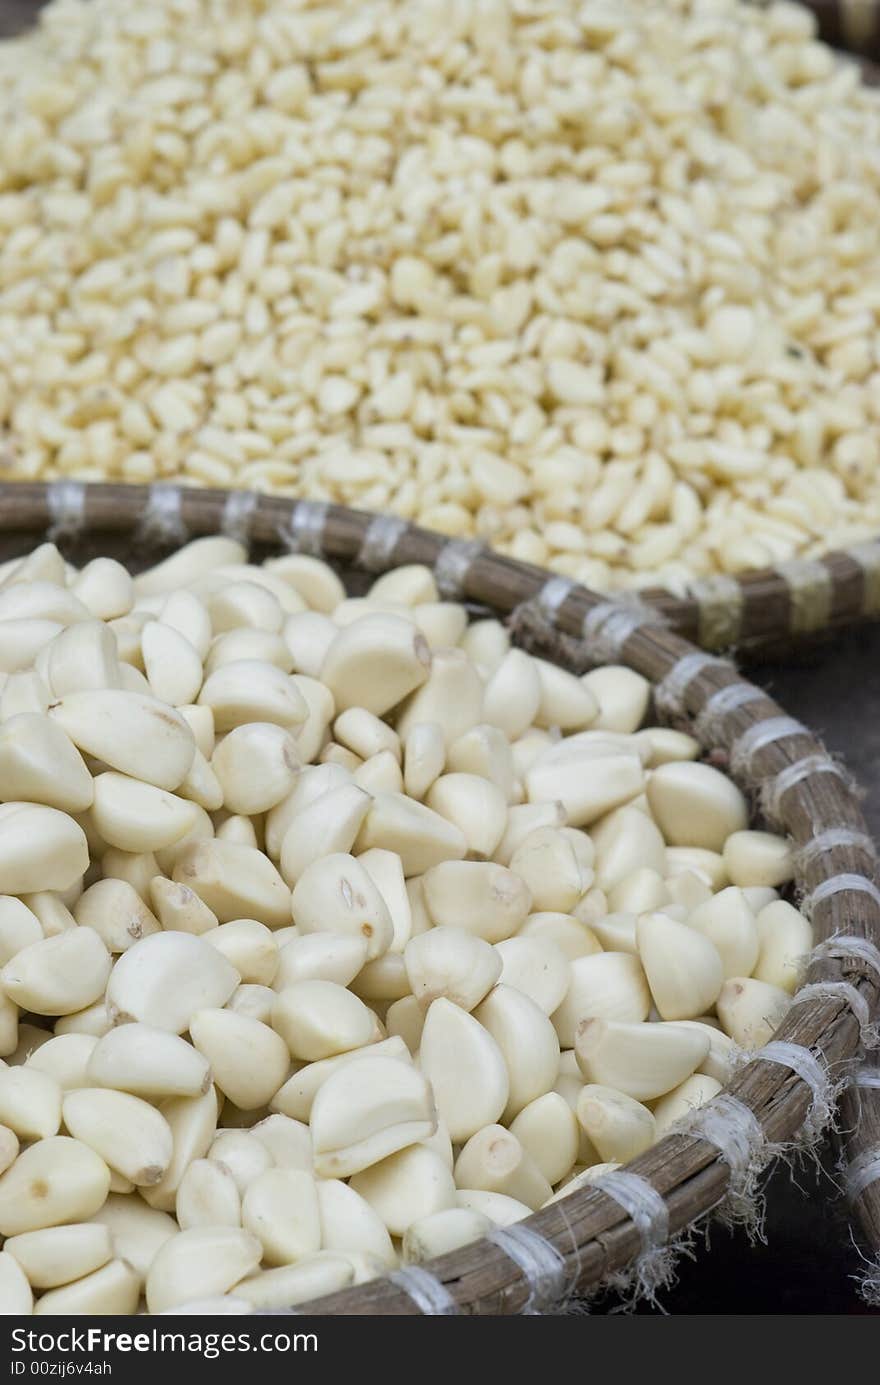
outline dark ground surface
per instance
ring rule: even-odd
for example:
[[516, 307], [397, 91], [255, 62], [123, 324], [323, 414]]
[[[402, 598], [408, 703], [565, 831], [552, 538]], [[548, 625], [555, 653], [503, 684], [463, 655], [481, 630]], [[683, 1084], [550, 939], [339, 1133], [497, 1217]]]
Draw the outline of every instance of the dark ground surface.
[[[709, 1250], [701, 1248], [694, 1261], [682, 1257], [676, 1288], [661, 1295], [661, 1308], [672, 1314], [865, 1314], [851, 1277], [858, 1272], [861, 1260], [852, 1242], [845, 1208], [827, 1171], [833, 1167], [834, 1154], [827, 1150], [823, 1174], [807, 1167], [792, 1177], [786, 1169], [777, 1170], [768, 1187], [767, 1244], [752, 1248], [744, 1234], [713, 1228]], [[749, 675], [768, 689], [784, 708], [822, 736], [831, 751], [840, 753], [866, 789], [865, 812], [873, 835], [880, 835], [880, 631], [880, 627], [840, 638], [795, 660], [751, 670]], [[30, 23], [40, 0], [0, 0], [0, 35], [18, 33]], [[593, 1306], [593, 1311], [613, 1311], [615, 1300]]]

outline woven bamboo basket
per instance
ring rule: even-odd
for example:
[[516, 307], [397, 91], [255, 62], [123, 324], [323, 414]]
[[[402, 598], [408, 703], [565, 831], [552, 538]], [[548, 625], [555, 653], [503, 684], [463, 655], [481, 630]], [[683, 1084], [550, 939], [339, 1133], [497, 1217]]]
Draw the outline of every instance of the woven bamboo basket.
[[[840, 769], [806, 728], [791, 719], [765, 694], [742, 680], [733, 664], [699, 651], [640, 610], [567, 585], [561, 602], [555, 580], [545, 572], [399, 521], [342, 508], [232, 492], [153, 487], [15, 484], [0, 487], [0, 560], [16, 556], [51, 536], [75, 562], [100, 554], [119, 557], [136, 571], [191, 538], [223, 531], [247, 543], [255, 560], [275, 551], [302, 551], [327, 559], [356, 591], [381, 571], [416, 561], [432, 567], [443, 595], [509, 621], [518, 642], [576, 671], [603, 662], [624, 662], [652, 680], [657, 718], [695, 733], [715, 763], [725, 764], [777, 829], [791, 835], [798, 852], [797, 886], [812, 913], [816, 939], [826, 944], [812, 960], [803, 990], [771, 1044], [754, 1056], [688, 1132], [671, 1134], [628, 1166], [625, 1184], [642, 1204], [626, 1212], [609, 1184], [573, 1194], [529, 1217], [518, 1245], [485, 1240], [432, 1262], [415, 1274], [404, 1272], [299, 1306], [300, 1314], [417, 1314], [421, 1312], [494, 1315], [547, 1310], [573, 1294], [587, 1295], [616, 1273], [645, 1268], [646, 1257], [718, 1208], [739, 1211], [757, 1172], [781, 1149], [815, 1141], [829, 1118], [834, 1092], [859, 1054], [860, 1028], [880, 1002], [880, 971], [870, 945], [880, 943], [880, 893], [874, 883], [876, 861], [855, 796]], [[880, 1185], [864, 1194], [880, 1229]], [[866, 941], [830, 944], [836, 934]], [[732, 1119], [741, 1140], [728, 1138]]]

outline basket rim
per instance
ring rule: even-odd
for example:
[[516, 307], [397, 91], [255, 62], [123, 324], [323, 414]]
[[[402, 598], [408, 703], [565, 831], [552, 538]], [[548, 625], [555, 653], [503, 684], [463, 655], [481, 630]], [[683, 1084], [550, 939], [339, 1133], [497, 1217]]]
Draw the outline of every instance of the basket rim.
[[[747, 683], [730, 662], [699, 651], [636, 603], [610, 599], [474, 544], [450, 539], [399, 520], [321, 503], [173, 485], [0, 483], [0, 540], [68, 539], [125, 536], [132, 549], [176, 548], [185, 539], [221, 533], [292, 552], [303, 552], [376, 573], [411, 562], [432, 566], [444, 597], [476, 603], [514, 621], [514, 633], [563, 663], [574, 651], [588, 663], [623, 662], [650, 679], [661, 720], [689, 730], [706, 747], [732, 761], [731, 776], [753, 796], [764, 791], [764, 806], [799, 851], [796, 884], [810, 898], [817, 942], [842, 931], [880, 944], [880, 894], [876, 886], [876, 860], [853, 789], [818, 740], [762, 691]], [[613, 1198], [596, 1186], [544, 1207], [521, 1224], [552, 1243], [563, 1260], [568, 1287], [586, 1292], [632, 1264], [643, 1248], [639, 1229]], [[716, 1146], [697, 1133], [673, 1133], [625, 1167], [651, 1184], [666, 1206], [670, 1238], [704, 1217], [724, 1199], [731, 1172]], [[520, 1312], [531, 1300], [530, 1281], [499, 1245], [483, 1240], [423, 1265], [452, 1296], [456, 1311], [491, 1315]], [[723, 1090], [751, 1109], [767, 1141], [776, 1146], [794, 1139], [810, 1114], [814, 1091], [796, 1071], [758, 1053]], [[859, 1049], [859, 1024], [846, 996], [839, 990], [796, 1002], [773, 1039], [806, 1048], [836, 1078]], [[299, 1314], [409, 1314], [423, 1312], [402, 1284], [385, 1277], [297, 1306]], [[880, 973], [851, 959], [814, 959], [805, 982], [850, 982], [873, 1012], [880, 998]], [[819, 834], [849, 828], [847, 841], [804, 853]], [[735, 686], [745, 692], [717, 696]]]

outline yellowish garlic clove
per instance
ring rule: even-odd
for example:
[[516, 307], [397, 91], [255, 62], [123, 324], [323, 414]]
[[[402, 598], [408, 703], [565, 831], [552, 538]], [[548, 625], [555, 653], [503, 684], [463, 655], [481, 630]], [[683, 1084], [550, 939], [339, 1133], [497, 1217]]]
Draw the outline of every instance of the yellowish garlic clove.
[[34, 1310], [35, 1315], [62, 1316], [72, 1315], [101, 1316], [134, 1314], [138, 1304], [140, 1282], [139, 1276], [125, 1260], [114, 1259], [99, 1269], [72, 1283], [50, 1290], [39, 1299]]
[[310, 610], [288, 615], [282, 630], [283, 643], [290, 656], [290, 670], [317, 679], [327, 652], [338, 632], [338, 628], [330, 618], [321, 612]]
[[725, 978], [750, 975], [754, 969], [758, 959], [760, 944], [758, 926], [753, 912], [741, 889], [733, 885], [713, 895], [690, 912], [687, 919], [688, 927], [698, 931], [713, 943], [721, 957]]
[[211, 1141], [207, 1156], [209, 1162], [218, 1162], [231, 1175], [242, 1198], [254, 1181], [273, 1166], [272, 1154], [263, 1143], [252, 1136], [248, 1129], [219, 1129]]
[[458, 1188], [456, 1199], [458, 1206], [485, 1216], [493, 1225], [503, 1227], [510, 1226], [530, 1216], [533, 1209], [522, 1201], [506, 1194], [479, 1189]]
[[[285, 1042], [294, 1057], [311, 1063], [370, 1044], [377, 1037], [375, 1017], [370, 1009], [355, 995], [342, 986], [324, 980], [308, 980], [298, 982], [279, 991], [273, 1008], [272, 1025]], [[283, 1077], [275, 1087], [276, 1092], [283, 1082]]]
[[756, 923], [759, 941], [759, 951], [757, 961], [752, 970], [755, 979], [776, 987], [791, 995], [797, 988], [813, 944], [813, 935], [810, 923], [795, 907], [783, 900], [777, 900], [764, 907], [758, 915]]
[[65, 1136], [55, 1136], [37, 1142], [22, 1152], [11, 1167], [0, 1178], [0, 1235], [7, 1237], [68, 1222], [88, 1220], [102, 1205], [109, 1189], [110, 1172], [106, 1164], [91, 1147], [76, 1139]]
[[712, 1008], [719, 995], [724, 977], [722, 962], [717, 949], [711, 941], [693, 928], [659, 913], [652, 913], [639, 916], [636, 933], [640, 961], [645, 972], [654, 1002], [662, 1018], [667, 1020], [692, 1019]]
[[588, 1083], [611, 1087], [642, 1102], [653, 1100], [669, 1091], [690, 1076], [704, 1060], [709, 1050], [709, 1039], [700, 1032], [670, 1024], [625, 1023], [598, 1019], [586, 1019], [578, 1026], [575, 1043], [578, 1063], [582, 1073]]
[[594, 697], [598, 705], [598, 712], [592, 724], [597, 729], [629, 734], [637, 731], [646, 716], [651, 696], [651, 686], [646, 678], [623, 665], [607, 665], [593, 670], [582, 676], [581, 683]]
[[794, 861], [791, 846], [786, 838], [764, 831], [745, 830], [732, 833], [725, 841], [723, 855], [728, 874], [733, 884], [740, 887], [757, 886], [777, 887], [787, 883], [794, 877]]
[[425, 682], [431, 670], [431, 653], [426, 640], [409, 621], [390, 614], [371, 614], [363, 617], [339, 631], [324, 656], [320, 676], [332, 693], [339, 712], [358, 705], [377, 716], [384, 715]]
[[429, 722], [440, 725], [447, 747], [480, 722], [492, 719], [483, 716], [483, 684], [477, 672], [465, 654], [460, 649], [445, 649], [433, 654], [429, 678], [406, 702], [396, 718], [396, 729], [402, 741], [407, 739], [411, 729], [415, 724]]
[[210, 1069], [204, 1057], [186, 1041], [162, 1028], [136, 1022], [124, 1024], [112, 1029], [93, 1042], [87, 1064], [88, 1086], [112, 1088], [154, 1100], [174, 1096], [194, 1096], [206, 1092], [210, 1079]]
[[305, 1257], [295, 1264], [282, 1266], [255, 1274], [240, 1281], [234, 1286], [234, 1298], [247, 1303], [253, 1312], [281, 1310], [336, 1292], [349, 1286], [354, 1282], [354, 1271], [351, 1261], [344, 1255], [322, 1251], [316, 1254]]
[[200, 1226], [225, 1226], [240, 1227], [242, 1222], [240, 1193], [232, 1176], [220, 1162], [198, 1158], [190, 1164], [184, 1173], [176, 1193], [175, 1214], [179, 1229], [184, 1230]]
[[500, 984], [495, 986], [486, 998], [476, 1009], [474, 1016], [495, 1041], [507, 1066], [509, 1085], [508, 1099], [502, 1118], [508, 1123], [528, 1104], [551, 1090], [558, 1074], [560, 1049], [558, 1036], [549, 1018], [530, 997], [511, 987]]
[[38, 803], [10, 801], [0, 805], [0, 893], [22, 895], [41, 890], [65, 890], [83, 875], [88, 867], [89, 860], [86, 836], [76, 821], [66, 813]]
[[24, 947], [2, 968], [0, 980], [7, 995], [23, 1009], [46, 1015], [70, 1015], [91, 1005], [103, 994], [111, 972], [111, 956], [97, 933], [90, 928], [78, 927]]
[[266, 722], [290, 729], [299, 728], [306, 720], [309, 710], [301, 691], [292, 678], [275, 665], [259, 659], [240, 659], [224, 664], [207, 676], [198, 697], [197, 704], [211, 708], [217, 733], [224, 733], [246, 723]]
[[669, 1132], [674, 1125], [710, 1100], [722, 1090], [722, 1084], [713, 1077], [703, 1073], [695, 1073], [674, 1089], [659, 1099], [654, 1105], [653, 1110], [656, 1129], [656, 1138], [660, 1138]]
[[547, 1015], [553, 1014], [562, 1002], [569, 987], [571, 976], [569, 961], [564, 952], [548, 937], [521, 935], [500, 941], [496, 946], [496, 953], [500, 956], [502, 967], [500, 979], [505, 986], [509, 986], [526, 995]]
[[482, 1213], [458, 1206], [453, 1206], [414, 1220], [403, 1232], [402, 1257], [405, 1264], [418, 1264], [463, 1247], [485, 1236], [495, 1224]]
[[208, 1062], [216, 1085], [240, 1110], [249, 1111], [263, 1107], [283, 1084], [289, 1072], [290, 1058], [286, 1043], [269, 1025], [226, 1009], [210, 1008], [197, 1011], [190, 1019], [189, 1030], [192, 1043]]
[[529, 834], [512, 855], [508, 866], [528, 885], [534, 910], [569, 913], [594, 881], [592, 866], [593, 849], [589, 839], [568, 829], [543, 827]]
[[300, 766], [296, 743], [289, 730], [271, 723], [254, 722], [232, 729], [218, 744], [212, 756], [211, 767], [221, 786], [223, 806], [230, 812], [250, 816], [260, 814], [275, 806], [290, 792]]
[[50, 707], [49, 715], [66, 733], [81, 752], [94, 756], [113, 770], [160, 789], [175, 790], [190, 769], [195, 749], [194, 736], [187, 722], [175, 711], [154, 697], [116, 689], [98, 689], [67, 694]]
[[393, 1236], [403, 1236], [410, 1224], [418, 1219], [455, 1206], [455, 1183], [450, 1168], [438, 1154], [421, 1144], [414, 1144], [354, 1175], [349, 1186], [367, 1201]]
[[201, 936], [222, 954], [236, 970], [243, 983], [271, 986], [278, 971], [280, 951], [274, 936], [268, 928], [257, 920], [241, 918], [208, 930]]
[[161, 1181], [167, 1171], [173, 1153], [173, 1137], [169, 1125], [159, 1111], [142, 1099], [128, 1093], [104, 1088], [93, 1087], [67, 1092], [63, 1102], [64, 1124], [74, 1138], [93, 1149], [107, 1165], [135, 1185], [149, 1187]]
[[446, 747], [443, 731], [439, 722], [412, 722], [404, 740], [404, 788], [407, 795], [414, 800], [422, 800], [432, 785], [443, 771], [446, 761]]
[[367, 939], [356, 934], [330, 933], [317, 932], [294, 938], [278, 951], [278, 961], [273, 986], [277, 992], [299, 981], [319, 979], [347, 986], [362, 969], [366, 961], [368, 949]]
[[424, 901], [430, 917], [437, 926], [457, 927], [494, 944], [514, 935], [529, 913], [531, 898], [527, 884], [511, 870], [491, 862], [447, 861], [439, 864], [426, 871], [422, 879]]
[[63, 1092], [94, 1084], [88, 1073], [90, 1059], [98, 1041], [97, 1036], [85, 1034], [62, 1034], [55, 1036], [32, 1053], [25, 1066], [47, 1074], [56, 1080]]
[[258, 1176], [249, 1186], [242, 1201], [242, 1226], [259, 1239], [263, 1250], [263, 1263], [269, 1266], [288, 1264], [321, 1250], [321, 1222], [316, 1183], [310, 1172], [286, 1168], [273, 1168]]
[[346, 1177], [368, 1167], [400, 1149], [430, 1136], [436, 1128], [437, 1116], [431, 1089], [424, 1075], [410, 1064], [383, 1057], [374, 1057], [340, 1067], [320, 1087], [312, 1105], [311, 1118], [315, 1173], [321, 1177]]
[[0, 1121], [21, 1140], [36, 1141], [57, 1135], [61, 1122], [61, 1107], [62, 1093], [60, 1085], [54, 1076], [33, 1067], [22, 1066], [0, 1068]]
[[791, 1007], [791, 997], [787, 991], [764, 981], [748, 977], [735, 977], [726, 980], [718, 998], [716, 1010], [724, 1032], [743, 1048], [756, 1050], [768, 1043]]
[[641, 793], [645, 783], [645, 776], [641, 761], [636, 754], [594, 754], [588, 751], [572, 752], [564, 759], [548, 757], [546, 752], [526, 773], [524, 779], [527, 797], [533, 803], [557, 799], [562, 803], [570, 826], [587, 827], [612, 810], [625, 804]]
[[379, 792], [375, 796], [362, 825], [354, 849], [357, 855], [374, 847], [395, 852], [400, 858], [405, 876], [420, 875], [442, 862], [462, 860], [468, 849], [467, 840], [459, 827], [428, 807], [402, 795]]
[[113, 1243], [107, 1226], [88, 1222], [82, 1222], [23, 1233], [6, 1240], [4, 1251], [16, 1261], [26, 1276], [29, 1284], [35, 1288], [46, 1289], [73, 1282], [97, 1270], [110, 1261], [113, 1255]]
[[133, 1267], [142, 1285], [157, 1250], [178, 1231], [178, 1226], [171, 1216], [150, 1206], [140, 1197], [118, 1195], [111, 1193], [102, 1206], [93, 1216], [89, 1224], [107, 1228], [110, 1232], [115, 1253]]
[[290, 920], [290, 891], [271, 861], [257, 848], [232, 841], [210, 839], [195, 842], [185, 847], [178, 856], [172, 872], [174, 881], [186, 885], [196, 893], [222, 924], [244, 916], [255, 918], [271, 928], [285, 926]]
[[273, 1111], [304, 1122], [309, 1120], [313, 1101], [320, 1087], [332, 1073], [345, 1064], [374, 1057], [386, 1057], [405, 1062], [411, 1061], [407, 1047], [399, 1037], [390, 1037], [362, 1048], [342, 1053], [335, 1057], [303, 1065], [293, 1073], [271, 1101], [270, 1106]]
[[485, 1127], [470, 1138], [460, 1152], [455, 1165], [455, 1181], [458, 1188], [481, 1190], [510, 1197], [534, 1210], [542, 1205], [551, 1195], [552, 1189], [535, 1162], [511, 1132], [496, 1124]]
[[[439, 1114], [445, 1123], [454, 1142], [460, 1144], [481, 1128], [498, 1120], [506, 1108], [510, 1093], [510, 1082], [504, 1055], [493, 1037], [475, 1018], [442, 996], [433, 1001], [428, 1010], [423, 1030], [419, 1058], [420, 1065], [433, 1090]], [[460, 1082], [463, 1070], [469, 1073], [469, 1083]]]
[[569, 1104], [557, 1091], [549, 1091], [524, 1106], [510, 1124], [510, 1130], [533, 1160], [548, 1183], [555, 1186], [576, 1164], [579, 1147], [579, 1134], [577, 1118]]
[[569, 988], [563, 1001], [551, 1018], [563, 1048], [573, 1048], [578, 1025], [585, 1019], [597, 1018], [632, 1023], [646, 1020], [650, 1009], [651, 999], [647, 981], [639, 959], [627, 953], [603, 952], [576, 959], [571, 963]]
[[560, 950], [569, 962], [580, 956], [590, 955], [603, 950], [597, 934], [570, 916], [553, 912], [531, 913], [516, 935], [521, 939], [533, 938], [537, 941], [547, 941]]
[[227, 1292], [259, 1266], [262, 1248], [258, 1239], [244, 1230], [230, 1227], [196, 1227], [183, 1231], [160, 1247], [147, 1275], [146, 1284], [146, 1301], [150, 1313], [160, 1313], [194, 1298]]
[[162, 927], [167, 931], [176, 931], [200, 935], [218, 927], [217, 917], [190, 887], [157, 874], [149, 883], [149, 896]]
[[641, 1154], [654, 1143], [656, 1138], [655, 1119], [650, 1110], [640, 1102], [622, 1092], [607, 1086], [588, 1084], [583, 1087], [578, 1097], [576, 1111], [578, 1121], [603, 1160], [625, 1163]]
[[376, 1211], [351, 1185], [334, 1178], [321, 1178], [316, 1182], [321, 1225], [322, 1244], [325, 1250], [343, 1253], [350, 1252], [372, 1255], [386, 1270], [396, 1267], [397, 1257], [388, 1230]]
[[403, 793], [404, 786], [402, 772], [397, 759], [391, 751], [383, 750], [360, 764], [352, 767], [353, 782], [367, 792], [373, 795], [380, 793]]
[[538, 715], [542, 698], [542, 687], [536, 661], [523, 651], [513, 648], [506, 653], [487, 681], [483, 702], [483, 715], [486, 722], [499, 728], [511, 742], [528, 730]]
[[649, 776], [647, 795], [651, 810], [667, 842], [673, 846], [686, 846], [721, 851], [728, 836], [747, 827], [748, 807], [744, 796], [731, 779], [709, 765], [693, 762], [674, 762], [662, 765]]
[[649, 866], [636, 869], [633, 873], [613, 887], [606, 898], [611, 913], [628, 913], [637, 915], [658, 910], [670, 903], [670, 895], [667, 886], [659, 874]]
[[22, 713], [3, 720], [0, 730], [0, 777], [5, 801], [22, 800], [72, 813], [83, 811], [91, 806], [93, 799], [93, 785], [91, 776], [81, 755], [65, 732], [45, 714]]
[[385, 901], [366, 871], [355, 858], [344, 853], [331, 853], [320, 857], [305, 869], [294, 888], [292, 898], [292, 914], [302, 936], [315, 932], [330, 932], [361, 939], [367, 943], [367, 959], [372, 960], [387, 951], [393, 940], [393, 923]]

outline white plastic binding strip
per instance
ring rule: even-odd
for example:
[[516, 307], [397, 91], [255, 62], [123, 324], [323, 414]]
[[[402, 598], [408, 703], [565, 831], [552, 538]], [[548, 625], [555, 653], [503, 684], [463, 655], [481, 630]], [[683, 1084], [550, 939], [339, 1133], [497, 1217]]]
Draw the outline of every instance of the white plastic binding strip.
[[785, 1041], [773, 1040], [755, 1053], [753, 1057], [757, 1060], [772, 1062], [788, 1068], [793, 1072], [810, 1088], [812, 1095], [811, 1108], [804, 1122], [804, 1131], [811, 1142], [819, 1138], [832, 1116], [832, 1085], [827, 1071], [811, 1051], [804, 1046]]
[[821, 882], [804, 901], [804, 908], [808, 912], [821, 902], [837, 894], [850, 891], [852, 892], [868, 894], [876, 904], [880, 905], [880, 890], [874, 882], [862, 875], [851, 873], [841, 873]]
[[231, 490], [227, 496], [223, 509], [220, 528], [224, 535], [240, 542], [247, 548], [249, 540], [251, 520], [259, 501], [257, 493], [245, 490]]
[[766, 719], [751, 726], [734, 741], [730, 749], [730, 763], [734, 774], [748, 774], [754, 757], [767, 746], [777, 741], [800, 735], [810, 736], [810, 732], [798, 721], [788, 716], [779, 716]]
[[480, 540], [449, 540], [442, 549], [434, 565], [434, 575], [440, 594], [444, 599], [457, 600], [464, 596], [468, 573], [475, 560], [485, 552], [485, 546]]
[[823, 958], [854, 959], [865, 963], [867, 967], [875, 973], [880, 983], [880, 949], [870, 940], [856, 935], [836, 934], [814, 947], [811, 960], [819, 960]]
[[298, 501], [287, 525], [281, 529], [280, 536], [289, 552], [298, 553], [319, 558], [323, 556], [323, 538], [329, 507], [328, 502], [318, 501]]
[[183, 543], [187, 537], [187, 530], [182, 517], [182, 493], [180, 487], [166, 483], [154, 483], [149, 488], [147, 505], [142, 516], [138, 530], [140, 538], [167, 543]]
[[846, 1003], [859, 1023], [861, 1043], [867, 1050], [877, 1047], [877, 1032], [870, 1022], [870, 1011], [867, 1000], [851, 982], [841, 981], [823, 981], [802, 986], [793, 997], [792, 1005], [841, 997]]
[[808, 633], [827, 625], [830, 617], [832, 596], [832, 585], [830, 570], [821, 561], [806, 559], [793, 559], [776, 565], [776, 570], [789, 588], [791, 614], [790, 629], [793, 633]]
[[47, 501], [50, 518], [47, 534], [47, 540], [53, 542], [63, 537], [72, 537], [81, 529], [85, 521], [85, 507], [86, 489], [84, 483], [70, 480], [57, 481], [47, 490]]
[[756, 1179], [771, 1155], [758, 1119], [746, 1104], [734, 1096], [721, 1092], [706, 1105], [697, 1109], [683, 1126], [688, 1133], [697, 1135], [716, 1148], [730, 1171], [725, 1210], [730, 1221], [758, 1228], [761, 1220], [760, 1204], [757, 1195]]
[[494, 1243], [521, 1269], [529, 1288], [529, 1298], [520, 1312], [524, 1315], [538, 1315], [543, 1308], [557, 1305], [564, 1295], [566, 1284], [566, 1273], [564, 1257], [547, 1239], [524, 1225], [515, 1224], [507, 1227], [497, 1227], [487, 1233], [486, 1239]]
[[416, 1265], [412, 1265], [390, 1273], [388, 1278], [404, 1291], [413, 1301], [423, 1315], [459, 1315], [460, 1309], [446, 1287], [436, 1276]]
[[861, 851], [872, 859], [875, 851], [873, 840], [866, 834], [846, 827], [825, 829], [797, 850], [796, 856], [800, 869], [807, 865], [818, 857], [835, 848], [851, 848]]
[[870, 1186], [880, 1179], [880, 1146], [865, 1151], [849, 1164], [844, 1173], [847, 1194], [850, 1200], [854, 1200]]
[[737, 682], [719, 689], [709, 697], [695, 719], [694, 729], [698, 739], [704, 739], [711, 733], [717, 733], [719, 729], [717, 723], [729, 713], [759, 699], [766, 697], [766, 693], [753, 685]]
[[847, 548], [846, 553], [861, 567], [863, 575], [863, 587], [862, 614], [866, 616], [876, 615], [880, 610], [880, 540], [874, 540]]
[[856, 1071], [851, 1080], [851, 1085], [859, 1088], [876, 1089], [880, 1089], [880, 1066], [873, 1066], [865, 1065]]
[[722, 573], [688, 584], [687, 593], [698, 605], [698, 639], [701, 646], [716, 650], [726, 648], [736, 644], [741, 634], [744, 596], [741, 584], [733, 577]]
[[701, 673], [712, 667], [728, 669], [733, 676], [737, 676], [733, 666], [715, 655], [711, 655], [703, 651], [694, 651], [683, 656], [655, 686], [655, 705], [668, 716], [680, 715], [684, 710], [684, 701], [687, 689], [692, 681]]
[[652, 623], [653, 617], [635, 605], [628, 605], [618, 601], [599, 602], [585, 616], [582, 627], [582, 637], [591, 661], [601, 664], [618, 662], [627, 641], [633, 633], [644, 625]]
[[623, 1170], [606, 1172], [595, 1179], [593, 1185], [611, 1197], [629, 1216], [638, 1230], [642, 1245], [642, 1256], [663, 1248], [667, 1242], [669, 1231], [668, 1209], [665, 1201], [652, 1185], [640, 1176]]
[[536, 601], [541, 610], [551, 621], [555, 621], [562, 606], [576, 585], [572, 580], [560, 575], [554, 575], [547, 580], [537, 594]]
[[372, 518], [366, 530], [356, 564], [370, 572], [380, 573], [387, 570], [391, 562], [391, 557], [400, 538], [407, 528], [407, 522], [398, 516], [379, 514]]
[[781, 819], [781, 802], [784, 795], [804, 780], [815, 774], [831, 773], [842, 779], [846, 777], [841, 767], [827, 754], [815, 753], [806, 756], [781, 770], [774, 778], [768, 780], [764, 786], [764, 809], [767, 816], [775, 822]]

